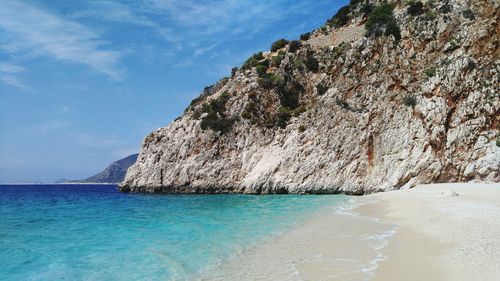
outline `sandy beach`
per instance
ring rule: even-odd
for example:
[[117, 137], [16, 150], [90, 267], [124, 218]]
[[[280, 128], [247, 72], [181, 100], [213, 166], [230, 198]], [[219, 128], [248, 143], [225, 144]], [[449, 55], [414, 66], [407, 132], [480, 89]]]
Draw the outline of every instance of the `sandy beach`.
[[283, 234], [275, 237], [245, 251], [201, 279], [206, 280], [377, 280], [385, 281], [398, 280], [500, 280], [500, 184], [440, 184], [418, 186], [409, 190], [402, 190], [350, 198], [348, 203], [341, 209], [324, 210], [318, 216]]
[[375, 280], [500, 280], [500, 184], [439, 184], [435, 185], [417, 186], [415, 189], [371, 195], [370, 197], [378, 199], [377, 205], [386, 205], [385, 213], [382, 217], [383, 221], [396, 223], [400, 225], [397, 233], [383, 253], [390, 258], [381, 263], [376, 273]]

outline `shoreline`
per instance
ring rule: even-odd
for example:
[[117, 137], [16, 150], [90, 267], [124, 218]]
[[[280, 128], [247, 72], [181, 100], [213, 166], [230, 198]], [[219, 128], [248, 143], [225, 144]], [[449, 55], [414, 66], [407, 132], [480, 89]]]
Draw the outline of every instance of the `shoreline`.
[[203, 275], [199, 280], [344, 280], [386, 280], [500, 280], [500, 220], [500, 184], [440, 184], [418, 186], [413, 189], [371, 194], [361, 197], [352, 197], [347, 204], [333, 208], [325, 208], [314, 217], [302, 223], [296, 228], [269, 239], [241, 253], [221, 266]]

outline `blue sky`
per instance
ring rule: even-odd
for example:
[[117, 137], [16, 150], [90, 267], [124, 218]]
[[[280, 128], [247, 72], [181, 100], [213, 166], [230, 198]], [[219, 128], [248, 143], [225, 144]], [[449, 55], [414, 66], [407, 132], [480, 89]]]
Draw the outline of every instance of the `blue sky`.
[[215, 1], [173, 0], [72, 1], [62, 0], [1, 0], [0, 5], [0, 182], [54, 181], [61, 178], [80, 179], [98, 172], [111, 162], [139, 151], [142, 140], [150, 131], [164, 126], [181, 114], [190, 101], [206, 86], [229, 74], [232, 66], [238, 66], [254, 52], [267, 49], [278, 38], [296, 39], [300, 34], [319, 27], [348, 1], [320, 0], [279, 0], [267, 1], [219, 0]]

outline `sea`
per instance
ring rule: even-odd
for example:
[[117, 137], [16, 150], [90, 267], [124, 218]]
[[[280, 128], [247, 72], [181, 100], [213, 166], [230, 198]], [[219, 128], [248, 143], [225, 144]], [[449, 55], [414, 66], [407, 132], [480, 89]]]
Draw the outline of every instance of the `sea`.
[[306, 221], [324, 208], [338, 206], [346, 202], [348, 197], [341, 195], [182, 195], [136, 194], [119, 193], [116, 185], [0, 185], [0, 280], [190, 280], [194, 276], [203, 276], [203, 272], [212, 270], [235, 255], [259, 242], [284, 232]]

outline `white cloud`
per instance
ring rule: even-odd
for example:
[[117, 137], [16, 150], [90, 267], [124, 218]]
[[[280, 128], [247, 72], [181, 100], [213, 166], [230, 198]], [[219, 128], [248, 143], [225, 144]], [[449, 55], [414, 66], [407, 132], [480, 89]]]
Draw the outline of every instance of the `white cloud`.
[[92, 147], [101, 148], [109, 148], [107, 147], [113, 148], [117, 146], [120, 146], [124, 144], [124, 141], [117, 138], [117, 137], [110, 135], [112, 136], [99, 136], [91, 134], [85, 133], [71, 133], [72, 137], [76, 139], [76, 141], [83, 145]]
[[165, 23], [174, 26], [178, 33], [180, 45], [190, 48], [194, 57], [222, 48], [225, 43], [229, 42], [242, 35], [250, 39], [258, 33], [283, 20], [299, 15], [310, 15], [320, 7], [331, 5], [331, 0], [303, 0], [294, 2], [282, 0], [265, 1], [217, 0], [208, 2], [204, 1], [186, 0], [182, 1], [174, 0], [147, 0], [141, 7], [144, 13], [149, 13], [165, 19]]
[[15, 53], [23, 52], [38, 56], [46, 56], [60, 60], [72, 62], [87, 65], [102, 73], [114, 79], [120, 79], [124, 71], [117, 66], [121, 56], [119, 51], [103, 49], [109, 44], [94, 31], [78, 23], [71, 21], [38, 7], [19, 1], [4, 0], [0, 5], [0, 29], [3, 29], [5, 35], [1, 44], [4, 50]]
[[22, 82], [20, 80], [16, 75], [21, 72], [25, 71], [25, 69], [21, 66], [10, 63], [0, 62], [0, 81], [3, 82], [3, 83], [21, 90], [29, 90], [30, 88]]
[[[133, 50], [150, 60], [156, 62], [163, 60], [183, 60], [172, 65], [181, 65], [190, 59], [179, 57], [187, 55], [192, 59], [208, 53], [223, 51], [225, 44], [242, 35], [249, 40], [259, 32], [282, 20], [291, 18], [298, 15], [310, 15], [320, 7], [331, 5], [330, 0], [302, 0], [294, 2], [287, 0], [275, 0], [271, 1], [259, 0], [248, 1], [236, 0], [215, 0], [210, 2], [195, 0], [153, 0], [131, 1], [95, 0], [86, 0], [84, 8], [67, 16], [74, 20], [91, 20], [98, 23], [104, 21], [136, 25], [155, 33], [168, 44], [155, 44], [153, 59], [151, 59], [150, 51], [137, 45], [130, 46]], [[163, 54], [165, 51], [174, 55], [167, 58], [163, 56], [159, 59], [158, 54]], [[140, 44], [145, 42], [136, 42]]]
[[118, 2], [106, 1], [98, 1], [96, 2], [90, 2], [87, 10], [77, 12], [71, 15], [72, 18], [89, 18], [87, 17], [103, 20], [119, 22], [123, 22], [145, 26], [152, 27], [158, 26], [146, 17], [141, 16], [137, 15], [127, 6]]
[[10, 63], [8, 63], [0, 62], [0, 72], [13, 74], [25, 71], [25, 69], [21, 66]]
[[24, 90], [25, 91], [30, 89], [30, 87], [21, 82], [16, 76], [5, 74], [0, 74], [0, 81], [1, 81], [6, 84], [16, 88], [20, 90]]
[[64, 128], [71, 126], [72, 123], [68, 120], [64, 120], [56, 119], [40, 123], [31, 127], [28, 127], [25, 131], [29, 134], [40, 135], [44, 135], [49, 133], [50, 132]]
[[276, 21], [282, 18], [287, 10], [276, 13], [277, 7], [281, 1], [263, 2], [232, 0], [212, 1], [209, 3], [205, 3], [188, 0], [184, 1], [164, 0], [149, 0], [148, 7], [152, 13], [166, 14], [171, 21], [182, 28], [190, 29], [195, 34], [208, 37], [215, 34], [225, 34], [225, 36], [246, 32], [255, 32], [263, 27], [266, 23]]
[[98, 20], [132, 24], [146, 27], [151, 29], [169, 42], [173, 42], [178, 41], [176, 37], [172, 35], [173, 31], [166, 27], [160, 25], [146, 16], [140, 14], [137, 7], [132, 6], [130, 7], [122, 3], [110, 1], [95, 1], [91, 2], [88, 2], [88, 6], [86, 10], [80, 11], [70, 16], [75, 19], [84, 18], [90, 18]]

